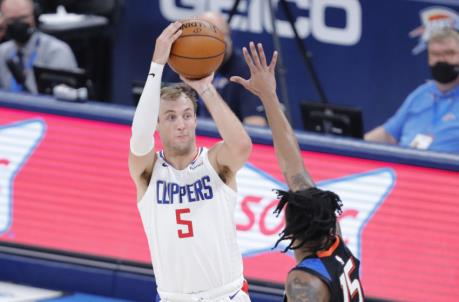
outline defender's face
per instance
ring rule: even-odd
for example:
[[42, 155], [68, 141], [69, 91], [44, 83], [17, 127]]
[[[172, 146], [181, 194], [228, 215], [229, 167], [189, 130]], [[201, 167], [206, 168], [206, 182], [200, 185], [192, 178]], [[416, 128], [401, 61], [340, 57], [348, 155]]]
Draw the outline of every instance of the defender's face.
[[428, 61], [430, 66], [432, 66], [439, 62], [444, 62], [448, 63], [452, 65], [459, 65], [459, 43], [453, 39], [450, 38], [440, 42], [433, 42], [429, 43], [428, 48]]
[[192, 101], [184, 95], [181, 95], [178, 99], [173, 101], [169, 100], [161, 100], [158, 121], [158, 130], [164, 147], [170, 150], [176, 155], [183, 155], [193, 151], [193, 147], [195, 143], [195, 134], [197, 122], [195, 113]]

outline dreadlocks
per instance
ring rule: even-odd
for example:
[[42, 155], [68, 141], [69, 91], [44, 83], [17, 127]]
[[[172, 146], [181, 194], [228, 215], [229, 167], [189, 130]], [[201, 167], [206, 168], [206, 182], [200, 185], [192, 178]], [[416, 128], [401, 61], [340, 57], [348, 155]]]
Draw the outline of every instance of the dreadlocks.
[[285, 252], [290, 249], [297, 249], [303, 246], [307, 243], [308, 248], [314, 253], [320, 250], [325, 249], [336, 233], [336, 217], [342, 213], [342, 203], [338, 195], [330, 191], [324, 191], [315, 187], [295, 192], [289, 191], [275, 190], [280, 200], [274, 212], [278, 217], [285, 205], [287, 205], [285, 213], [286, 225], [280, 235], [280, 239], [276, 242], [275, 247], [283, 240], [290, 240], [290, 244], [282, 251]]

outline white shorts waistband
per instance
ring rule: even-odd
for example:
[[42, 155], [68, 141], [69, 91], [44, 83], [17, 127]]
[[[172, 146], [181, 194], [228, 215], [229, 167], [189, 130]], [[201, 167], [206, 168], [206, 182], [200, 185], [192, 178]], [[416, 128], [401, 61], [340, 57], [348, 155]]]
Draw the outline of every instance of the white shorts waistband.
[[158, 293], [160, 297], [162, 302], [195, 302], [200, 301], [205, 302], [212, 301], [227, 300], [228, 297], [235, 294], [239, 290], [241, 290], [244, 280], [243, 276], [241, 278], [234, 281], [223, 286], [213, 289], [205, 291], [193, 293], [189, 293], [185, 294], [183, 293], [165, 292], [158, 289]]

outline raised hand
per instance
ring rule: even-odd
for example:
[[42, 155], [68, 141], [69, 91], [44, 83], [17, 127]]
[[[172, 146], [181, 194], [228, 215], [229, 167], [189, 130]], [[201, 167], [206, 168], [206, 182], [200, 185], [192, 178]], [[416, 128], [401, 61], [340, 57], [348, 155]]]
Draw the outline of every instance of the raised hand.
[[257, 47], [251, 41], [249, 45], [250, 49], [250, 53], [244, 46], [243, 50], [243, 54], [246, 62], [250, 70], [250, 79], [245, 79], [239, 76], [233, 76], [229, 79], [233, 82], [238, 83], [254, 94], [261, 98], [265, 95], [271, 95], [276, 93], [275, 67], [276, 65], [278, 55], [277, 51], [274, 52], [272, 59], [269, 65], [267, 63], [266, 56], [264, 52], [262, 44], [258, 42]]
[[171, 47], [175, 40], [180, 36], [182, 32], [181, 28], [182, 24], [177, 21], [168, 25], [158, 37], [156, 40], [155, 48], [152, 61], [159, 64], [164, 65], [166, 64], [169, 58]]

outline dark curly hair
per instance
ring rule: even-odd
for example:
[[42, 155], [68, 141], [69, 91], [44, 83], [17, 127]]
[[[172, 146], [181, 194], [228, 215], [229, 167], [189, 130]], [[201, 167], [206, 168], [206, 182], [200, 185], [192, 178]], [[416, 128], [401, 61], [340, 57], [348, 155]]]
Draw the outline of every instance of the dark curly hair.
[[314, 253], [322, 249], [326, 249], [336, 234], [336, 225], [337, 215], [342, 214], [342, 202], [337, 194], [330, 191], [326, 191], [314, 187], [296, 192], [289, 191], [275, 190], [280, 200], [274, 212], [278, 216], [286, 204], [287, 206], [285, 212], [286, 225], [274, 247], [277, 247], [280, 242], [284, 240], [290, 240], [289, 244], [282, 252], [286, 252], [290, 249], [297, 249], [306, 245]]

